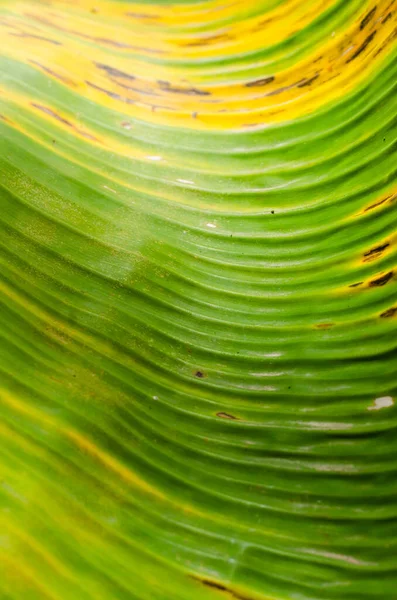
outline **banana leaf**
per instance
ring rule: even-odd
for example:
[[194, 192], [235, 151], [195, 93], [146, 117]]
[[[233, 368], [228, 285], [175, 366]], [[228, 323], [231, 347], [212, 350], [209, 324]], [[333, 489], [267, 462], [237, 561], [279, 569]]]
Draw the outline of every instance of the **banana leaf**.
[[389, 600], [397, 599], [397, 160], [397, 0], [209, 0], [205, 1], [1, 0], [0, 9], [0, 600]]

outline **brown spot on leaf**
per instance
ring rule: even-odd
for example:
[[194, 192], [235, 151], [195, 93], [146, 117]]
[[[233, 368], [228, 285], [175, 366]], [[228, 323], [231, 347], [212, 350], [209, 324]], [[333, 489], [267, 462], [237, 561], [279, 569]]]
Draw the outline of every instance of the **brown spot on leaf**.
[[375, 6], [372, 10], [371, 9], [363, 19], [360, 24], [360, 30], [363, 30], [369, 22], [370, 22], [374, 15], [377, 7]]
[[49, 108], [39, 104], [31, 102], [31, 106], [32, 106], [43, 112], [48, 115], [54, 118], [58, 121], [74, 130], [80, 135], [90, 140], [99, 141], [96, 137], [80, 129], [68, 120], [61, 116], [55, 111]]
[[175, 93], [190, 95], [205, 96], [210, 95], [210, 91], [203, 90], [196, 88], [192, 88], [194, 87], [188, 88], [179, 87], [172, 85], [169, 81], [158, 80], [158, 84], [160, 88], [164, 91]]
[[363, 262], [368, 262], [379, 257], [383, 252], [386, 248], [390, 246], [390, 243], [385, 243], [385, 244], [375, 247], [363, 254], [364, 258]]
[[380, 317], [383, 318], [388, 318], [394, 316], [397, 312], [397, 307], [392, 307], [381, 313]]
[[66, 119], [62, 117], [57, 113], [53, 110], [49, 108], [39, 104], [32, 102], [31, 101], [31, 105], [36, 108], [48, 115], [51, 116], [60, 122], [70, 127], [72, 127], [72, 123]]
[[391, 271], [378, 278], [371, 281], [370, 280], [369, 286], [372, 287], [379, 287], [384, 285], [388, 283], [393, 276], [393, 271]]
[[298, 88], [302, 88], [308, 86], [316, 80], [319, 76], [318, 72], [317, 74], [316, 74], [310, 78], [305, 79], [298, 83], [297, 86]]
[[204, 376], [205, 376], [203, 372], [199, 370], [198, 369], [195, 373], [195, 377], [200, 378], [204, 378]]
[[349, 285], [350, 288], [354, 288], [359, 286], [363, 284], [362, 280], [361, 282], [359, 282], [352, 284]]
[[237, 600], [252, 600], [244, 595], [244, 596], [233, 590], [221, 583], [209, 579], [203, 578], [197, 576], [193, 576], [194, 580], [195, 579], [207, 587], [217, 590], [221, 592], [227, 592], [231, 596]]
[[131, 80], [135, 80], [136, 78], [135, 76], [105, 64], [95, 62], [95, 64], [99, 69], [104, 71], [108, 74], [115, 77], [122, 77], [120, 78]]
[[69, 85], [75, 86], [74, 82], [70, 79], [57, 73], [51, 69], [34, 60], [30, 60], [29, 62], [37, 66], [45, 72], [66, 84]]
[[387, 23], [391, 18], [392, 17], [392, 13], [390, 11], [383, 20], [382, 23], [383, 25]]
[[239, 419], [235, 416], [231, 414], [224, 412], [218, 412], [216, 415], [217, 417], [225, 419], [233, 420], [237, 420]]
[[332, 327], [333, 325], [333, 323], [321, 323], [316, 325], [316, 328], [321, 329], [328, 329]]
[[261, 87], [266, 85], [274, 81], [276, 77], [272, 76], [267, 77], [256, 80], [248, 82], [244, 85], [247, 87]]
[[203, 580], [200, 580], [202, 584], [208, 587], [209, 587], [223, 591], [227, 591], [227, 589], [224, 585], [217, 582], [205, 579], [201, 579]]
[[393, 199], [397, 198], [397, 194], [391, 194], [376, 203], [371, 205], [364, 210], [364, 212], [366, 212], [375, 208], [390, 200], [392, 201]]
[[93, 83], [86, 80], [85, 82], [88, 86], [101, 92], [114, 99], [115, 99], [119, 100], [128, 104], [132, 104], [136, 103], [132, 100], [116, 93], [101, 87]]
[[356, 51], [346, 62], [347, 65], [349, 63], [358, 57], [368, 46], [373, 40], [376, 34], [376, 30], [375, 30], [368, 36], [367, 37], [361, 45]]

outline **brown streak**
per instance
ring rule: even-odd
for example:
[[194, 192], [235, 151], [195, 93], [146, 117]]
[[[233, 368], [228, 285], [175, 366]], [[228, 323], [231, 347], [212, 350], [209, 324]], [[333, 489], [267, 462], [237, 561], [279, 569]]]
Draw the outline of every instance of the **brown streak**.
[[390, 243], [386, 243], [382, 245], [374, 248], [373, 248], [365, 253], [364, 254], [363, 256], [365, 257], [369, 257], [375, 254], [378, 254], [382, 252], [389, 246], [390, 246]]
[[105, 71], [108, 74], [115, 77], [119, 77], [130, 80], [135, 80], [136, 78], [135, 76], [122, 71], [118, 69], [102, 63], [95, 62], [94, 64], [100, 69]]
[[350, 288], [354, 288], [359, 286], [363, 284], [363, 282], [357, 282], [359, 283], [350, 284], [349, 286]]
[[389, 200], [392, 202], [393, 200], [397, 198], [397, 193], [389, 195], [388, 196], [376, 203], [368, 207], [363, 211], [366, 212], [381, 205]]
[[224, 419], [237, 420], [239, 419], [235, 416], [225, 412], [219, 412], [215, 415], [217, 416]]
[[69, 85], [75, 85], [73, 81], [68, 78], [65, 77], [58, 74], [52, 70], [38, 62], [34, 60], [30, 60], [29, 62], [39, 67], [44, 71], [49, 74], [63, 82]]
[[42, 105], [33, 102], [32, 101], [30, 105], [40, 110], [46, 114], [54, 118], [63, 124], [67, 125], [69, 127], [85, 138], [95, 141], [100, 141], [96, 137], [82, 130], [77, 127], [72, 123], [66, 119], [62, 117], [57, 113], [51, 109]]
[[312, 77], [308, 79], [303, 80], [299, 83], [297, 85], [298, 88], [302, 88], [308, 86], [317, 79], [318, 79], [319, 75], [318, 73]]
[[207, 587], [209, 587], [220, 591], [221, 592], [225, 592], [229, 594], [237, 600], [252, 600], [246, 596], [244, 596], [224, 585], [224, 584], [207, 579], [203, 579], [197, 576], [192, 575], [192, 578], [198, 581]]
[[376, 287], [383, 286], [390, 281], [390, 280], [393, 276], [393, 271], [391, 271], [386, 274], [378, 278], [371, 281], [370, 280], [369, 286], [372, 287]]
[[377, 7], [375, 6], [372, 10], [371, 9], [363, 19], [360, 24], [360, 30], [363, 30], [370, 21], [374, 15], [376, 11]]
[[173, 86], [169, 81], [158, 80], [158, 83], [161, 89], [164, 91], [183, 94], [189, 95], [193, 95], [204, 96], [210, 95], [210, 91], [202, 90], [195, 88], [184, 88]]
[[394, 316], [397, 312], [397, 307], [392, 307], [381, 313], [380, 317], [382, 318], [386, 318]]
[[128, 98], [122, 96], [116, 93], [101, 87], [87, 80], [84, 80], [86, 84], [94, 89], [95, 89], [104, 93], [108, 96], [113, 99], [119, 100], [128, 104], [134, 104], [136, 103], [132, 100]]
[[367, 37], [361, 45], [356, 51], [346, 62], [346, 64], [350, 63], [352, 61], [360, 55], [368, 46], [372, 41], [374, 38], [376, 34], [376, 30], [375, 30]]
[[276, 77], [272, 76], [268, 76], [268, 77], [263, 78], [253, 81], [247, 82], [244, 87], [260, 87], [268, 84], [274, 81]]

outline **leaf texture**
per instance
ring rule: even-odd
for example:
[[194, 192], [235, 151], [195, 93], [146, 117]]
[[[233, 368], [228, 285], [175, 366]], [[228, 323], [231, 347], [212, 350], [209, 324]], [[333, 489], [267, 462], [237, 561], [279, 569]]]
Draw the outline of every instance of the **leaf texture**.
[[0, 599], [7, 600], [391, 600], [397, 597], [397, 265], [396, 256], [397, 0], [272, 0], [136, 3], [107, 0], [3, 0], [0, 4]]

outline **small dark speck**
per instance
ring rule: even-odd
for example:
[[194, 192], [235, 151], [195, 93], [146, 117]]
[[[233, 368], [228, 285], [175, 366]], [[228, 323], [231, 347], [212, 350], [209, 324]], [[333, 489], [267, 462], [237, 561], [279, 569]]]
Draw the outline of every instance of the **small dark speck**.
[[196, 371], [195, 376], [199, 378], [203, 378], [204, 377], [204, 373], [201, 371]]
[[272, 209], [271, 214], [274, 214], [276, 212], [273, 210]]
[[195, 118], [193, 119], [197, 118], [197, 114], [199, 113], [195, 112], [192, 112], [192, 118]]
[[98, 9], [96, 8], [92, 8], [90, 12], [93, 14], [97, 14], [98, 13]]
[[386, 138], [383, 138], [383, 142], [387, 141], [386, 140]]
[[57, 142], [54, 140], [52, 140], [52, 143], [55, 144]]

